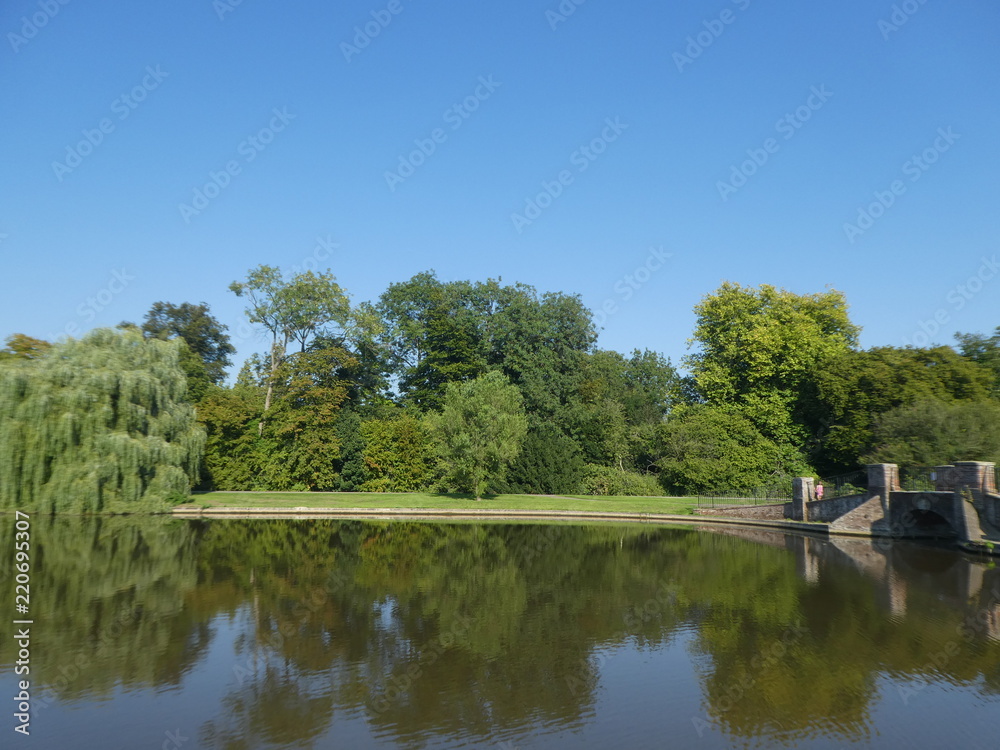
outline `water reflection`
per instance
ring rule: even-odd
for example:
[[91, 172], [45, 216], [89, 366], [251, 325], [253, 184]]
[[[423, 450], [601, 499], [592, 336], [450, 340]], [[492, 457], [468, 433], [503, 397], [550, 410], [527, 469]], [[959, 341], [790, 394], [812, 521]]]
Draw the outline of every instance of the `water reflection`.
[[[160, 747], [163, 739], [123, 719], [146, 694], [159, 696], [146, 718], [161, 730], [187, 726], [188, 747], [235, 748], [350, 746], [457, 747], [659, 746], [666, 737], [678, 746], [721, 747], [742, 744], [901, 746], [913, 716], [937, 715], [943, 725], [960, 722], [972, 741], [989, 739], [1000, 702], [1000, 576], [997, 569], [945, 549], [858, 539], [823, 540], [753, 529], [395, 523], [273, 520], [58, 519], [34, 522], [33, 616], [39, 624], [33, 646], [36, 733], [53, 741], [80, 735], [69, 708], [101, 715], [121, 747]], [[0, 576], [9, 581], [13, 548], [10, 518], [0, 519]], [[959, 708], [936, 698], [939, 689], [960, 690]], [[0, 686], [6, 691], [13, 663], [4, 661]]]

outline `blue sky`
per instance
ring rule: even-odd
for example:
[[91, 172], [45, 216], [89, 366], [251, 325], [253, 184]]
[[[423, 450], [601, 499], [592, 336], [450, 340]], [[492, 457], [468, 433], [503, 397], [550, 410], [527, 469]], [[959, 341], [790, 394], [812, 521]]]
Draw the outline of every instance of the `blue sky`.
[[142, 317], [154, 301], [205, 302], [232, 333], [241, 359], [262, 346], [243, 324], [242, 303], [226, 289], [256, 264], [330, 268], [355, 301], [374, 300], [389, 284], [433, 268], [443, 280], [491, 278], [580, 295], [604, 324], [598, 345], [611, 349], [650, 348], [679, 363], [694, 325], [693, 305], [725, 281], [782, 286], [797, 293], [843, 290], [865, 346], [951, 343], [954, 331], [987, 332], [1000, 324], [1000, 217], [997, 172], [1000, 165], [1000, 6], [990, 0], [826, 3], [783, 8], [756, 0], [610, 3], [606, 0], [481, 3], [345, 0], [339, 3], [188, 0], [149, 3], [9, 0], [0, 7], [0, 211], [0, 339], [16, 331], [47, 339]]

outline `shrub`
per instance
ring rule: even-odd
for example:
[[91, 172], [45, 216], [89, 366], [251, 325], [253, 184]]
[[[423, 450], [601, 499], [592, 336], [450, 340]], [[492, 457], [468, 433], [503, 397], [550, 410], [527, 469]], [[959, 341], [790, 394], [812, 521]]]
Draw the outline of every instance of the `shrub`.
[[654, 476], [625, 471], [610, 467], [589, 464], [584, 468], [583, 487], [584, 494], [611, 496], [663, 496], [664, 492]]

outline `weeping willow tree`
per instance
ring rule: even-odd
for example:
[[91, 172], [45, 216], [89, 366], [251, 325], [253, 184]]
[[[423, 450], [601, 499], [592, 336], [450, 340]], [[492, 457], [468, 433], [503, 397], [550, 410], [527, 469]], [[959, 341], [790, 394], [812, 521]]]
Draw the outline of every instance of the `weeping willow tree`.
[[74, 338], [54, 346], [45, 356], [32, 360], [11, 360], [0, 363], [0, 508], [29, 508], [42, 512], [128, 512], [164, 510], [174, 501], [186, 497], [197, 474], [206, 438], [195, 420], [194, 408], [186, 401], [186, 382], [177, 341], [144, 340], [139, 334], [99, 329], [78, 340]]

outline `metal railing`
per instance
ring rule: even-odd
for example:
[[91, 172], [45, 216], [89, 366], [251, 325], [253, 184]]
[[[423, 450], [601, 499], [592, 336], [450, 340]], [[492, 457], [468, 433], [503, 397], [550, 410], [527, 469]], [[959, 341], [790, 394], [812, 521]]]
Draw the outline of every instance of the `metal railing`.
[[817, 480], [816, 485], [824, 485], [823, 499], [828, 499], [866, 493], [867, 489], [868, 476], [866, 470], [858, 470], [846, 474], [823, 478]]
[[792, 498], [791, 483], [786, 488], [784, 485], [772, 487], [758, 488], [747, 490], [723, 490], [699, 493], [697, 497], [697, 506], [711, 508], [733, 506], [748, 506], [774, 504], [790, 502]]
[[901, 489], [905, 491], [934, 491], [937, 487], [933, 476], [934, 472], [934, 467], [918, 467], [900, 467], [899, 474], [899, 480]]

